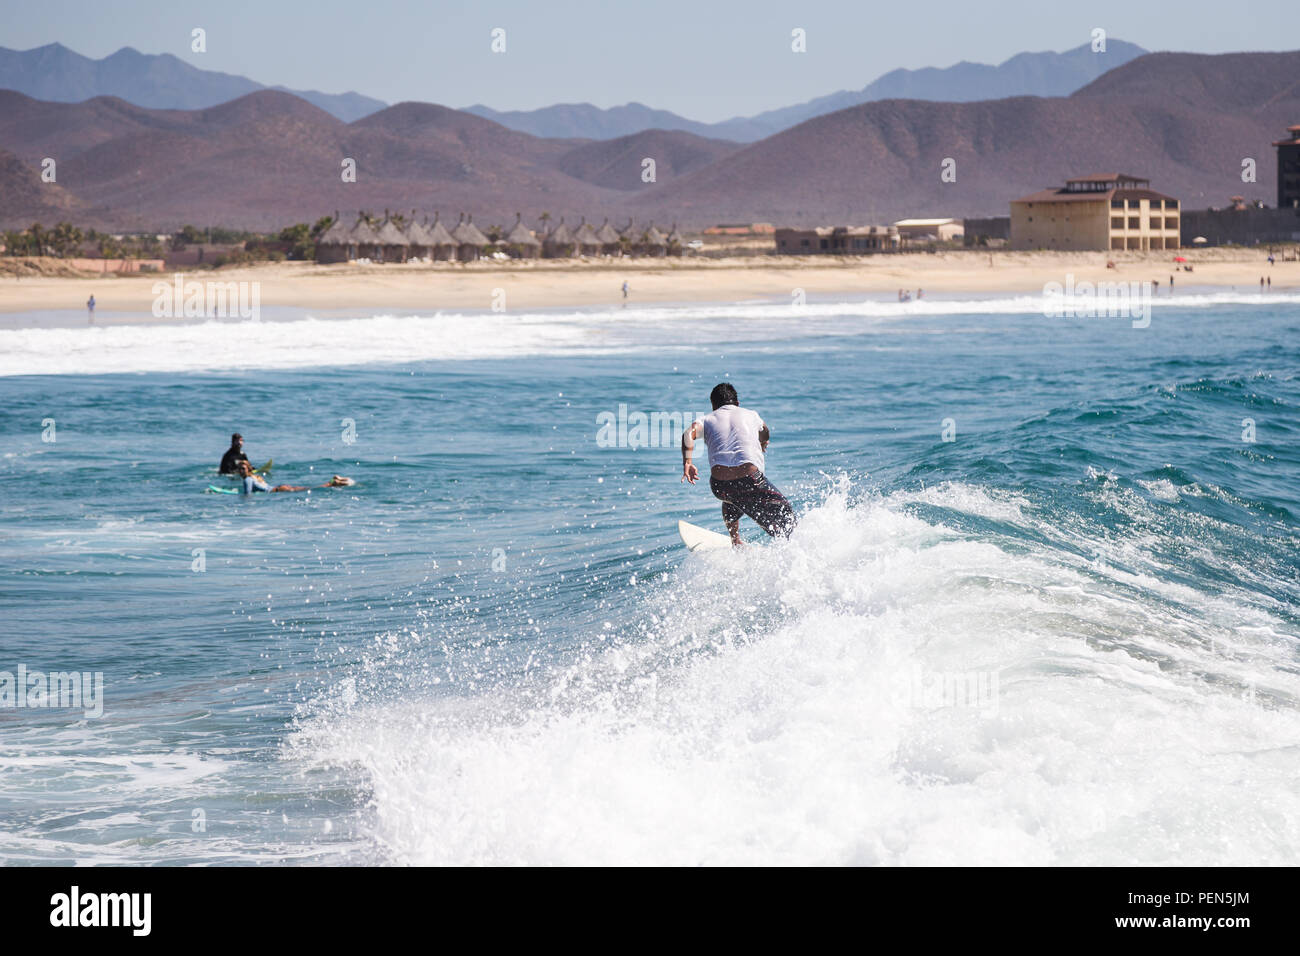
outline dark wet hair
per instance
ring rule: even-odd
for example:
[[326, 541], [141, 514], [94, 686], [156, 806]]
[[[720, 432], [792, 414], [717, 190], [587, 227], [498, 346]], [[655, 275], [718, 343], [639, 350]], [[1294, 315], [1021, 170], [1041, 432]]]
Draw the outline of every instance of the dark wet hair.
[[710, 399], [713, 409], [717, 409], [725, 405], [738, 405], [738, 396], [734, 387], [729, 383], [723, 382], [714, 387], [710, 394]]
[[233, 433], [231, 439], [232, 445], [241, 440], [242, 440], [242, 435], [238, 433]]

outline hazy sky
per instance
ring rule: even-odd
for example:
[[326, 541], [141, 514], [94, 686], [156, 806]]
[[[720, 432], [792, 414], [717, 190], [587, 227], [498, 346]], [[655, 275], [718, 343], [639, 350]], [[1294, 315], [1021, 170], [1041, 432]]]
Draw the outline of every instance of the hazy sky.
[[[899, 67], [947, 66], [960, 60], [997, 63], [1018, 52], [1068, 49], [1089, 41], [1093, 27], [1150, 49], [1204, 52], [1300, 49], [1300, 6], [1296, 0], [1250, 0], [1246, 2], [1099, 0], [1066, 5], [1040, 0], [874, 2], [870, 0], [642, 0], [543, 0], [447, 3], [434, 0], [316, 0], [310, 3], [117, 0], [44, 0], [28, 3], [0, 0], [0, 46], [24, 49], [56, 41], [96, 59], [127, 45], [147, 53], [172, 53], [202, 68], [245, 75], [261, 83], [334, 92], [353, 90], [390, 102], [422, 100], [460, 107], [480, 102], [497, 109], [529, 109], [560, 102], [589, 102], [608, 107], [634, 100], [708, 122], [804, 101], [839, 89], [859, 89], [884, 72]], [[190, 52], [192, 28], [207, 30], [207, 53]], [[807, 31], [807, 53], [791, 53], [791, 29]], [[491, 52], [491, 30], [506, 30], [506, 53]]]

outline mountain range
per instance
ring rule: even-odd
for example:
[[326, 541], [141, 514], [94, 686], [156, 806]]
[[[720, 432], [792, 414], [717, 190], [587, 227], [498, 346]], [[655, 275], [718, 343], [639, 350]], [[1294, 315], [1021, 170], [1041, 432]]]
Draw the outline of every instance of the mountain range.
[[[518, 211], [535, 227], [539, 216], [646, 221], [692, 228], [724, 221], [770, 221], [782, 224], [870, 223], [910, 216], [1006, 215], [1008, 200], [1079, 174], [1115, 170], [1151, 178], [1153, 187], [1195, 207], [1224, 204], [1234, 192], [1272, 202], [1276, 159], [1270, 143], [1300, 119], [1300, 52], [1207, 55], [1162, 53], [1139, 56], [1065, 97], [1015, 97], [964, 103], [893, 99], [863, 103], [812, 118], [747, 146], [677, 130], [648, 130], [609, 140], [537, 137], [449, 107], [404, 102], [348, 123], [290, 93], [262, 89], [217, 106], [191, 110], [149, 109], [106, 96], [71, 104], [41, 101], [13, 91], [0, 92], [0, 226], [67, 218], [101, 229], [172, 229], [187, 223], [268, 229], [338, 211], [440, 211], [444, 219], [473, 212], [476, 224], [509, 224]], [[57, 159], [57, 183], [40, 183], [40, 163], [46, 157]], [[1241, 183], [1242, 158], [1257, 159], [1257, 185]], [[357, 182], [342, 183], [339, 164], [344, 157], [356, 159]], [[956, 161], [956, 182], [940, 180], [945, 159]], [[655, 159], [656, 182], [642, 181], [643, 160]]]
[[[1300, 118], [1300, 52], [1274, 54], [1149, 54], [1127, 63], [1065, 98], [1018, 97], [969, 103], [888, 100], [864, 104], [815, 118], [751, 145], [650, 195], [641, 193], [630, 202], [633, 209], [670, 207], [684, 220], [692, 210], [709, 211], [714, 219], [801, 222], [883, 222], [904, 216], [1007, 215], [1009, 200], [1090, 172], [1117, 171], [1150, 178], [1154, 189], [1178, 197], [1191, 209], [1224, 204], [1233, 193], [1275, 202], [1276, 155], [1270, 144]], [[1241, 182], [1244, 157], [1257, 160], [1256, 185]], [[956, 182], [940, 182], [940, 169], [947, 158], [955, 161]]]
[[[1094, 53], [1088, 44], [1062, 53], [1021, 53], [996, 66], [963, 61], [948, 68], [896, 69], [857, 91], [840, 91], [803, 103], [715, 123], [704, 123], [637, 103], [603, 109], [590, 104], [561, 104], [530, 111], [497, 111], [477, 103], [464, 111], [542, 138], [614, 139], [650, 129], [680, 130], [708, 138], [753, 142], [814, 117], [865, 102], [894, 98], [963, 102], [1022, 95], [1067, 96], [1102, 74], [1147, 51], [1131, 43], [1111, 39], [1104, 53]], [[0, 48], [0, 89], [12, 89], [37, 99], [58, 102], [79, 102], [99, 96], [114, 96], [140, 106], [158, 109], [202, 109], [266, 88], [290, 92], [348, 123], [383, 109], [386, 103], [357, 93], [331, 94], [266, 86], [242, 76], [200, 69], [170, 54], [143, 54], [127, 46], [100, 60], [90, 59], [56, 43], [25, 51]]]
[[962, 61], [948, 68], [895, 69], [856, 91], [840, 91], [796, 105], [713, 123], [701, 123], [635, 103], [603, 110], [591, 104], [563, 104], [530, 111], [499, 112], [477, 103], [464, 110], [535, 136], [601, 138], [625, 135], [650, 127], [687, 131], [702, 136], [751, 143], [818, 116], [864, 103], [888, 99], [906, 99], [951, 102], [966, 102], [1020, 96], [1066, 96], [1147, 51], [1132, 43], [1111, 38], [1104, 53], [1094, 53], [1088, 44], [1063, 52], [1021, 53], [996, 66]]
[[[197, 68], [170, 54], [144, 54], [127, 46], [100, 60], [88, 58], [56, 43], [24, 51], [0, 47], [0, 89], [12, 89], [38, 99], [56, 102], [79, 102], [99, 96], [114, 96], [140, 106], [158, 109], [199, 109], [216, 105], [268, 87], [242, 76]], [[293, 94], [348, 122], [382, 109], [385, 103], [356, 93], [331, 94], [274, 87]]]

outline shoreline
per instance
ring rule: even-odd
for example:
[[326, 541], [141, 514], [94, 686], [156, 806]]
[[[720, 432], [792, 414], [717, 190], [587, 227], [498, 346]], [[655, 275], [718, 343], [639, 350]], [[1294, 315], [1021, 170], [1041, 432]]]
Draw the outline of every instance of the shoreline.
[[[895, 296], [899, 289], [945, 295], [1042, 294], [1045, 285], [1073, 276], [1076, 282], [1157, 282], [1156, 295], [1167, 294], [1169, 277], [1174, 276], [1176, 290], [1259, 292], [1259, 278], [1272, 277], [1271, 291], [1300, 292], [1300, 263], [1279, 261], [1269, 267], [1266, 250], [1183, 250], [1194, 272], [1177, 271], [1168, 253], [1140, 256], [1099, 253], [971, 251], [836, 258], [759, 256], [718, 259], [543, 260], [499, 262], [367, 265], [284, 262], [180, 273], [187, 281], [256, 282], [261, 306], [330, 310], [491, 310], [498, 302], [505, 311], [605, 307], [622, 305], [731, 303], [748, 300], [790, 300], [802, 289], [805, 296], [842, 299], [866, 295]], [[174, 282], [176, 272], [120, 275], [0, 276], [0, 314], [81, 310], [90, 294], [105, 313], [151, 314], [155, 282]], [[620, 293], [624, 279], [631, 289], [627, 300]], [[1108, 257], [1117, 263], [1114, 269], [1105, 268]]]

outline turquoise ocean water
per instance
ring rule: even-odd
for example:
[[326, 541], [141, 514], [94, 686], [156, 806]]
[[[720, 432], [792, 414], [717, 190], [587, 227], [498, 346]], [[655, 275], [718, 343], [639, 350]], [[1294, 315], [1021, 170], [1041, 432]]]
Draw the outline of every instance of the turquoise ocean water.
[[[1146, 329], [1122, 319], [1047, 319], [1034, 299], [771, 303], [517, 314], [330, 315], [268, 310], [260, 322], [159, 323], [67, 314], [10, 317], [0, 335], [0, 671], [103, 673], [103, 709], [0, 707], [0, 862], [11, 863], [1297, 863], [1300, 837], [1300, 296], [1205, 295], [1162, 300]], [[685, 555], [674, 529], [679, 517], [721, 530], [716, 501], [681, 481], [675, 422], [708, 409], [708, 390], [727, 379], [773, 428], [767, 473], [802, 515], [793, 539], [740, 552]], [[346, 473], [356, 488], [245, 498], [204, 492], [233, 430], [256, 462], [275, 458], [275, 480], [310, 485]], [[619, 412], [632, 423], [657, 413], [664, 433], [600, 434]]]

